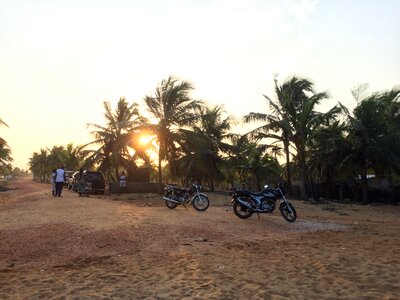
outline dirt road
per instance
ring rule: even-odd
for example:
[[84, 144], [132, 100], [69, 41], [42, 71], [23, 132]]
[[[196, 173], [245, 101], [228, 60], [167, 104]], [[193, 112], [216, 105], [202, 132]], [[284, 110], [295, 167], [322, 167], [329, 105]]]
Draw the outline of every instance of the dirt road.
[[249, 298], [272, 299], [349, 298], [394, 299], [400, 297], [399, 257], [396, 253], [400, 247], [398, 207], [372, 207], [347, 205], [316, 206], [294, 201], [300, 218], [296, 223], [288, 223], [277, 213], [241, 221], [234, 215], [230, 206], [215, 205], [228, 202], [215, 194], [210, 194], [211, 206], [206, 212], [198, 212], [191, 207], [169, 210], [160, 198], [134, 195], [78, 197], [76, 193], [64, 189], [62, 198], [51, 197], [50, 185], [35, 183], [28, 179], [21, 179], [14, 183], [15, 190], [0, 193], [0, 299], [30, 298], [127, 299], [180, 299], [185, 298], [242, 299]]

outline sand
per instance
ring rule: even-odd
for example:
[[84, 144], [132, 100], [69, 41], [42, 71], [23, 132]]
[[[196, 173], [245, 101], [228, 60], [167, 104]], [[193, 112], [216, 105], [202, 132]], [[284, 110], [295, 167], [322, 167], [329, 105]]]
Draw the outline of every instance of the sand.
[[292, 203], [297, 210], [298, 220], [294, 223], [288, 223], [280, 216], [279, 211], [242, 220], [235, 216], [229, 203], [229, 195], [222, 193], [208, 193], [212, 204], [206, 212], [199, 212], [190, 206], [168, 210], [160, 196], [147, 194], [78, 197], [76, 193], [64, 189], [62, 198], [52, 198], [49, 184], [34, 183], [29, 179], [19, 179], [11, 184], [15, 189], [0, 193], [0, 299], [400, 299], [400, 207], [387, 205], [359, 205], [328, 202], [316, 205], [293, 199]]

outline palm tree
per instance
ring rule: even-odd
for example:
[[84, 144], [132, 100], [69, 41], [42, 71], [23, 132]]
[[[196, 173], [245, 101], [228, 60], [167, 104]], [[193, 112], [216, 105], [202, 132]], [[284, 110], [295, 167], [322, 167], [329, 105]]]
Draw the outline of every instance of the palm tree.
[[[9, 165], [13, 160], [11, 156], [11, 150], [8, 145], [6, 141], [2, 138], [0, 136], [0, 171], [5, 171], [9, 169]], [[1, 118], [0, 120], [0, 125], [8, 126]]]
[[[277, 181], [281, 171], [279, 164], [268, 152], [268, 145], [262, 145], [249, 139], [249, 135], [232, 135], [230, 138], [231, 143], [229, 147], [229, 156], [226, 162], [229, 167], [228, 170], [229, 172], [227, 178], [231, 179], [230, 180], [229, 184], [234, 185], [236, 177], [241, 184], [249, 183], [251, 184], [250, 188], [257, 189], [261, 189], [261, 183], [265, 183], [273, 181]], [[231, 170], [235, 170], [235, 174], [230, 174]]]
[[179, 157], [177, 141], [181, 140], [180, 134], [183, 127], [187, 127], [194, 123], [198, 119], [198, 115], [195, 110], [198, 109], [201, 102], [191, 98], [190, 93], [193, 89], [192, 83], [185, 81], [180, 81], [169, 76], [167, 79], [162, 80], [152, 96], [145, 96], [144, 101], [149, 112], [158, 122], [147, 127], [156, 134], [159, 147], [158, 160], [158, 179], [160, 186], [160, 192], [162, 187], [162, 161], [167, 160], [172, 174], [177, 173], [176, 159]]
[[[350, 166], [344, 161], [350, 152], [350, 144], [346, 138], [347, 127], [342, 121], [335, 121], [331, 124], [318, 128], [314, 134], [310, 144], [309, 166], [311, 171], [325, 184], [325, 198], [329, 198], [331, 197], [338, 198], [334, 187], [340, 177], [346, 176], [347, 170]], [[311, 181], [313, 177], [310, 175]]]
[[[273, 114], [261, 114], [251, 113], [245, 117], [245, 121], [259, 120], [268, 122], [264, 125], [256, 129], [253, 134], [258, 134], [262, 137], [271, 137], [283, 142], [286, 155], [286, 166], [289, 167], [289, 145], [292, 144], [295, 148], [300, 170], [300, 191], [302, 199], [308, 199], [306, 191], [306, 184], [308, 181], [308, 171], [307, 167], [308, 151], [307, 145], [318, 127], [335, 118], [342, 109], [339, 105], [335, 106], [325, 113], [316, 111], [316, 107], [320, 102], [328, 97], [326, 92], [316, 93], [313, 87], [313, 83], [305, 79], [301, 79], [293, 77], [279, 86], [275, 78], [275, 89], [277, 96], [278, 102], [273, 102], [268, 96], [269, 103], [273, 110]], [[270, 135], [271, 131], [279, 133], [277, 135]], [[287, 179], [290, 180], [290, 172]]]
[[0, 143], [0, 173], [2, 173], [6, 172], [9, 168], [9, 166], [10, 164], [13, 160], [11, 156], [11, 151], [8, 147], [7, 145]]
[[276, 179], [279, 177], [281, 169], [277, 160], [270, 156], [268, 152], [268, 145], [262, 145], [257, 143], [253, 143], [250, 148], [249, 154], [247, 158], [248, 162], [247, 161], [246, 167], [247, 171], [255, 178], [255, 188], [260, 191], [263, 185], [269, 182], [272, 178]]
[[308, 169], [306, 164], [308, 157], [307, 146], [318, 128], [331, 120], [335, 119], [337, 115], [341, 112], [341, 105], [336, 105], [325, 113], [315, 111], [316, 107], [320, 102], [328, 97], [326, 92], [316, 93], [313, 88], [313, 83], [305, 79], [299, 79], [294, 77], [281, 86], [276, 85], [278, 98], [282, 98], [283, 106], [292, 128], [292, 132], [290, 139], [293, 143], [295, 147], [298, 159], [300, 170], [300, 191], [303, 199], [307, 199], [307, 195], [305, 186], [308, 181]]
[[65, 152], [64, 165], [67, 170], [78, 170], [83, 164], [83, 155], [81, 151], [81, 146], [76, 146], [74, 147], [73, 143], [68, 143], [65, 149]]
[[52, 168], [53, 168], [49, 162], [48, 151], [45, 149], [40, 149], [40, 153], [34, 152], [32, 156], [29, 160], [30, 171], [31, 170], [33, 174], [33, 179], [42, 182], [47, 182], [51, 173]]
[[223, 142], [225, 139], [229, 138], [231, 134], [229, 132], [233, 123], [233, 119], [229, 116], [223, 117], [225, 113], [222, 104], [221, 106], [207, 107], [207, 106], [199, 108], [199, 116], [200, 114], [199, 122], [193, 126], [194, 131], [203, 133], [206, 136], [213, 142], [216, 151], [224, 151], [227, 145], [227, 144]]
[[252, 112], [245, 116], [244, 117], [244, 123], [259, 122], [265, 122], [260, 126], [249, 133], [250, 137], [260, 140], [264, 138], [269, 138], [275, 140], [275, 142], [282, 143], [286, 161], [286, 174], [288, 189], [291, 190], [292, 175], [290, 165], [290, 139], [293, 134], [293, 129], [285, 109], [285, 104], [286, 98], [280, 95], [282, 94], [277, 84], [277, 80], [275, 78], [275, 85], [278, 101], [274, 101], [266, 95], [263, 95], [268, 102], [271, 113], [262, 113]]
[[202, 153], [201, 157], [196, 157], [196, 160], [200, 166], [206, 166], [205, 171], [205, 177], [210, 184], [211, 190], [214, 191], [214, 180], [220, 181], [224, 178], [220, 168], [223, 161], [220, 156], [227, 152], [229, 145], [225, 142], [231, 135], [229, 131], [233, 122], [232, 118], [230, 116], [222, 117], [225, 113], [222, 106], [216, 106], [214, 107], [201, 107], [199, 111], [200, 117], [198, 123], [193, 126], [194, 132], [204, 137], [208, 142], [206, 148], [196, 147], [193, 149], [204, 149], [198, 153]]
[[190, 181], [202, 182], [204, 184], [210, 184], [211, 190], [214, 191], [214, 182], [222, 180], [223, 175], [217, 165], [223, 162], [214, 149], [214, 145], [211, 139], [210, 139], [202, 133], [183, 129], [180, 129], [181, 140], [176, 141], [180, 146], [181, 156], [177, 158], [175, 163], [177, 167], [177, 175], [183, 179], [183, 184], [188, 185]]
[[113, 113], [110, 102], [104, 102], [104, 107], [105, 111], [104, 116], [106, 120], [106, 126], [94, 124], [88, 124], [88, 127], [95, 128], [91, 132], [95, 139], [82, 147], [83, 148], [93, 145], [101, 145], [97, 150], [88, 150], [82, 151], [87, 158], [86, 161], [86, 166], [92, 166], [97, 165], [99, 170], [105, 172], [107, 177], [117, 180], [121, 169], [128, 169], [133, 162], [131, 155], [128, 150], [128, 146], [133, 146], [132, 140], [137, 134], [139, 128], [147, 123], [147, 119], [141, 116], [139, 111], [139, 107], [137, 103], [130, 105], [126, 102], [125, 98], [121, 97], [118, 102], [117, 107]]
[[54, 146], [50, 149], [48, 149], [50, 153], [48, 159], [50, 167], [54, 168], [60, 165], [64, 166], [66, 170], [78, 170], [83, 164], [83, 155], [81, 151], [81, 146], [75, 146], [71, 143], [66, 146], [67, 147], [61, 146]]
[[390, 179], [393, 172], [400, 173], [400, 105], [399, 101], [400, 97], [400, 90], [393, 90], [385, 92], [376, 93], [361, 100], [353, 112], [353, 116], [348, 114], [348, 121], [349, 133], [347, 137], [351, 145], [352, 151], [346, 159], [354, 163], [356, 174], [361, 176], [362, 198], [363, 202], [368, 202], [368, 172], [374, 171], [375, 174], [388, 175]]

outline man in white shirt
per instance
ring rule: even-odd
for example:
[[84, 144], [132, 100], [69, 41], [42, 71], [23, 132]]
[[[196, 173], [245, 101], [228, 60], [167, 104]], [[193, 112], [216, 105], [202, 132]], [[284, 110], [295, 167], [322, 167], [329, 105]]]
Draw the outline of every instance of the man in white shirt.
[[65, 171], [63, 166], [62, 166], [56, 170], [55, 182], [55, 186], [56, 190], [54, 196], [55, 197], [61, 197], [62, 190], [65, 179]]

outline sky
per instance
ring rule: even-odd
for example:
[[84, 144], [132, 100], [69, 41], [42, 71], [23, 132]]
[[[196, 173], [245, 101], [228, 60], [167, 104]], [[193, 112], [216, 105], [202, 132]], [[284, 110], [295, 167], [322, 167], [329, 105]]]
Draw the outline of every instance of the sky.
[[368, 84], [370, 92], [388, 90], [400, 86], [400, 0], [197, 0], [67, 0], [0, 0], [0, 118], [10, 126], [0, 126], [0, 136], [6, 140], [12, 151], [13, 166], [27, 170], [29, 158], [41, 149], [72, 143], [76, 146], [92, 141], [87, 123], [105, 125], [103, 102], [109, 101], [113, 108], [122, 95], [130, 103], [142, 103], [144, 96], [152, 94], [160, 81], [171, 75], [192, 82], [195, 88], [192, 96], [214, 105], [223, 105], [227, 113], [239, 119], [250, 112], [267, 112], [268, 107], [263, 94], [274, 97], [274, 76], [281, 83], [293, 76], [310, 79], [318, 92], [327, 91], [331, 97], [321, 105], [321, 112], [340, 102], [351, 109], [356, 105], [350, 90], [361, 84]]

